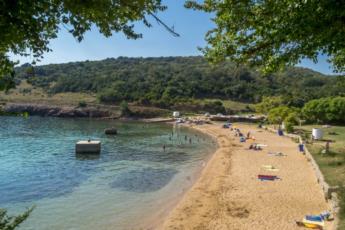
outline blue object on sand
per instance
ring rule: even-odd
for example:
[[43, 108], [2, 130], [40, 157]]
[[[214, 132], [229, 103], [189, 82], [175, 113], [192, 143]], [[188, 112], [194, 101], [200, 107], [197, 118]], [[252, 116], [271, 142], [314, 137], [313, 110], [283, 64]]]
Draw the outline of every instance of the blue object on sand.
[[246, 138], [242, 136], [240, 138], [240, 142], [245, 142], [246, 140]]
[[311, 221], [322, 222], [323, 220], [323, 218], [319, 215], [308, 215], [304, 218], [307, 220]]
[[279, 129], [278, 131], [278, 135], [281, 136], [285, 135], [283, 134], [283, 130]]
[[302, 152], [304, 152], [304, 144], [299, 144], [298, 148], [299, 146], [299, 151]]

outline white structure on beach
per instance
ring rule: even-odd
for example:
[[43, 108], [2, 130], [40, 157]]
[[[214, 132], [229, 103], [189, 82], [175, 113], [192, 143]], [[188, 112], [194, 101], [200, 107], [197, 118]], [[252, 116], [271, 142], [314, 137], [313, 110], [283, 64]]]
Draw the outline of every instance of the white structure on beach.
[[101, 142], [99, 141], [93, 141], [89, 140], [87, 141], [78, 141], [76, 144], [76, 153], [100, 153], [101, 149]]
[[323, 137], [323, 133], [322, 129], [317, 128], [313, 128], [312, 131], [312, 138], [316, 140], [321, 140]]
[[180, 112], [178, 111], [174, 111], [173, 113], [173, 117], [176, 118], [180, 117]]

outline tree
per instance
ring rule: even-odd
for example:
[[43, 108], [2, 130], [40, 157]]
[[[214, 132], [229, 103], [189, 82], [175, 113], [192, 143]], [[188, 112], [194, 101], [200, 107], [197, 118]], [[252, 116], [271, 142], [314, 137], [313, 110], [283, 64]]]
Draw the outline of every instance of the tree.
[[296, 114], [297, 111], [296, 108], [292, 108], [285, 106], [278, 106], [280, 107], [276, 107], [270, 110], [268, 114], [268, 121], [273, 124], [281, 124], [289, 115], [293, 113]]
[[206, 34], [206, 39], [209, 45], [202, 50], [208, 58], [213, 61], [219, 61], [227, 59], [240, 63], [246, 63], [261, 66], [264, 71], [268, 72], [276, 70], [286, 65], [293, 65], [297, 63], [303, 58], [309, 58], [316, 62], [318, 54], [324, 54], [328, 55], [336, 71], [345, 71], [345, 40], [343, 39], [345, 35], [345, 5], [343, 1], [331, 0], [280, 0], [272, 1], [264, 0], [260, 1], [250, 0], [240, 0], [236, 1], [232, 0], [225, 1], [213, 0], [205, 0], [201, 3], [195, 0], [186, 1], [186, 7], [213, 13], [215, 16], [213, 20], [217, 27]]
[[23, 214], [16, 216], [9, 216], [7, 215], [7, 211], [4, 209], [0, 209], [0, 230], [13, 230], [17, 228], [21, 223], [27, 219], [32, 211], [33, 211], [34, 207], [32, 207], [24, 212]]
[[67, 29], [80, 43], [86, 31], [90, 30], [92, 25], [95, 25], [103, 35], [107, 37], [111, 36], [113, 32], [121, 32], [125, 34], [127, 38], [136, 39], [143, 35], [134, 31], [134, 22], [140, 21], [150, 28], [151, 24], [147, 21], [147, 15], [151, 15], [171, 32], [177, 35], [173, 30], [169, 28], [156, 17], [155, 12], [166, 10], [166, 7], [161, 4], [161, 0], [133, 0], [129, 1], [117, 0], [85, 0], [81, 1], [67, 0], [40, 0], [24, 1], [0, 0], [0, 89], [7, 89], [13, 87], [13, 78], [14, 74], [13, 67], [15, 63], [9, 60], [8, 53], [25, 56], [32, 54], [34, 58], [34, 62], [39, 61], [42, 57], [43, 53], [50, 51], [49, 44], [50, 40], [57, 37], [57, 34], [60, 29]]
[[330, 98], [324, 98], [312, 100], [305, 104], [302, 111], [308, 122], [327, 122], [344, 124], [345, 122], [345, 97], [336, 97]]
[[260, 113], [267, 114], [270, 110], [283, 104], [283, 101], [281, 97], [280, 96], [276, 96], [274, 97], [263, 97], [262, 101], [259, 103], [255, 105], [255, 110]]

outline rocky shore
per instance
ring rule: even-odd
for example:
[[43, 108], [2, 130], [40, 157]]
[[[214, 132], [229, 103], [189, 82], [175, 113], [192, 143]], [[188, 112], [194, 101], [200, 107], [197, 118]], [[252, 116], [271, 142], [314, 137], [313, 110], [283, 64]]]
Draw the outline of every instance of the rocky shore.
[[94, 107], [85, 107], [59, 106], [54, 106], [38, 104], [32, 104], [12, 103], [8, 103], [1, 108], [6, 113], [21, 113], [26, 112], [30, 115], [44, 116], [57, 117], [78, 117], [107, 118], [115, 116], [108, 110], [98, 108]]

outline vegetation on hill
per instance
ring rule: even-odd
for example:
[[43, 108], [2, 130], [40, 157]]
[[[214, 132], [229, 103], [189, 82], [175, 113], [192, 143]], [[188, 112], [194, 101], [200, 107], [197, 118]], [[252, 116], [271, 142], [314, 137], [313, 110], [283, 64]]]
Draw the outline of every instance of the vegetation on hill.
[[209, 65], [203, 57], [170, 57], [148, 58], [131, 58], [121, 57], [116, 59], [111, 58], [100, 61], [90, 61], [40, 66], [33, 68], [28, 64], [16, 69], [17, 73], [17, 80], [25, 79], [36, 87], [43, 87], [46, 92], [50, 94], [65, 92], [79, 92], [96, 94], [101, 102], [118, 104], [123, 101], [134, 102], [143, 105], [152, 105], [167, 108], [180, 103], [186, 103], [193, 104], [193, 101], [201, 99], [214, 99], [229, 100], [253, 103], [259, 102], [265, 96], [280, 96], [286, 105], [290, 106], [301, 107], [309, 100], [330, 96], [345, 95], [345, 77], [326, 76], [314, 71], [303, 68], [289, 68], [282, 72], [264, 76], [253, 69], [243, 66], [237, 66], [227, 61], [214, 66]]

